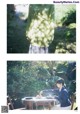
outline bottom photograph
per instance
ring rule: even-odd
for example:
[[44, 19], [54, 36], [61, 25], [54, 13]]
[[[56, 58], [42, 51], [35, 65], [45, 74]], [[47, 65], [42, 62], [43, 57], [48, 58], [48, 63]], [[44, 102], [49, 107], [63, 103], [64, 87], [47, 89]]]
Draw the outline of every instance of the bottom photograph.
[[76, 62], [74, 61], [7, 61], [7, 96], [6, 94], [7, 106], [8, 110], [77, 110], [76, 95]]

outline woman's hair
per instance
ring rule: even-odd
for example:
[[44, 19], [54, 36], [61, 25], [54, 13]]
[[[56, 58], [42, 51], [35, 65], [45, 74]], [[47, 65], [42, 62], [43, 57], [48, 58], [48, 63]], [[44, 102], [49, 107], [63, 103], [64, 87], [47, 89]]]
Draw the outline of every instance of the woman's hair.
[[60, 78], [62, 79], [58, 79], [56, 83], [58, 84], [62, 84], [64, 87], [64, 79]]

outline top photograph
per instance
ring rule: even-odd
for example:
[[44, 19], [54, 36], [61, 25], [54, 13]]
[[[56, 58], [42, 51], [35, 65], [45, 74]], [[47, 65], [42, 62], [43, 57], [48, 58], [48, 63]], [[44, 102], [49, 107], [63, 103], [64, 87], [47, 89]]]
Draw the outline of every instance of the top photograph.
[[76, 5], [74, 4], [7, 4], [7, 53], [18, 53], [37, 54], [57, 54], [59, 53], [64, 54], [71, 53], [75, 54], [76, 52]]

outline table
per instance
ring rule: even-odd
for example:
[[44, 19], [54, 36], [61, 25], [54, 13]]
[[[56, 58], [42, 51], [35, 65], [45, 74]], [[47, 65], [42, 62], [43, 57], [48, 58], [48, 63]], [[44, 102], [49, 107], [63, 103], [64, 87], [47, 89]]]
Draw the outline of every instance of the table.
[[35, 104], [36, 108], [37, 111], [38, 107], [39, 106], [43, 106], [43, 108], [46, 106], [48, 106], [49, 111], [51, 109], [51, 105], [55, 106], [56, 104], [56, 99], [48, 98], [44, 97], [40, 98], [33, 97], [30, 99], [29, 99], [25, 97], [25, 98], [22, 99], [22, 103], [24, 104], [26, 109], [28, 108], [32, 110], [33, 108], [33, 104]]

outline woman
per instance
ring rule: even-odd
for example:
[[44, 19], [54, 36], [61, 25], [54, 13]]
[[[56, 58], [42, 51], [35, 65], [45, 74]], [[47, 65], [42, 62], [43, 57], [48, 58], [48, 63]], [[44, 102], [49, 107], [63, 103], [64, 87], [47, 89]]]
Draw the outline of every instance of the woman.
[[60, 109], [63, 110], [70, 110], [71, 108], [71, 103], [69, 97], [68, 92], [64, 85], [64, 80], [62, 79], [58, 79], [60, 80], [57, 80], [56, 84], [59, 90], [59, 96], [55, 98], [59, 100], [60, 104]]

